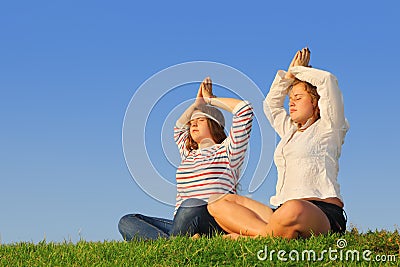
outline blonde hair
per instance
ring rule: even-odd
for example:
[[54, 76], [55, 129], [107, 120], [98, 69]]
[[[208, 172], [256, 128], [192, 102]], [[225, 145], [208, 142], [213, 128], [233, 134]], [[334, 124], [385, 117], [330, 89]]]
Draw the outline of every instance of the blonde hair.
[[[202, 106], [195, 108], [193, 112], [197, 111], [198, 110], [209, 115], [214, 118], [218, 121], [218, 123], [212, 119], [206, 117], [208, 126], [210, 130], [210, 132], [214, 142], [219, 144], [223, 142], [227, 137], [225, 132], [224, 129], [225, 123], [225, 119], [221, 111], [218, 109], [214, 107], [210, 106]], [[190, 151], [198, 149], [198, 144], [193, 139], [190, 134], [189, 134], [185, 144], [187, 149]]]

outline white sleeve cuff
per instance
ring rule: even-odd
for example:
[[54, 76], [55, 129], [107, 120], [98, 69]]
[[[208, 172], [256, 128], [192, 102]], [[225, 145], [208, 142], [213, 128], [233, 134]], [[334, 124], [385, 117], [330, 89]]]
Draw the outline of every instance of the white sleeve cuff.
[[177, 128], [181, 129], [185, 129], [189, 128], [187, 124], [182, 123], [178, 120], [175, 125]]

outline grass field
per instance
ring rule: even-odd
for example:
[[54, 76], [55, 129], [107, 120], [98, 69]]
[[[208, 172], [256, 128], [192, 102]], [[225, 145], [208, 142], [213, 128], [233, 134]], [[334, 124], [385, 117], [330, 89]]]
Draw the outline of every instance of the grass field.
[[286, 240], [276, 238], [240, 239], [236, 241], [224, 239], [220, 236], [209, 238], [203, 237], [195, 240], [185, 237], [179, 237], [168, 239], [161, 239], [154, 241], [137, 241], [131, 242], [115, 241], [93, 242], [80, 241], [74, 244], [69, 242], [55, 243], [43, 241], [37, 244], [29, 243], [20, 243], [0, 245], [0, 266], [400, 266], [400, 237], [397, 230], [393, 232], [381, 231], [369, 232], [361, 234], [354, 229], [342, 236], [332, 235], [312, 237], [308, 239]]

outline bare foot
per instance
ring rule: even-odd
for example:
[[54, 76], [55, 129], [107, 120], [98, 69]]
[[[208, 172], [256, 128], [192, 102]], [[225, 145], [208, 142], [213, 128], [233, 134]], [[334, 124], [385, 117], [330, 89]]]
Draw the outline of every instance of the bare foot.
[[223, 235], [223, 238], [227, 239], [236, 240], [240, 237], [243, 237], [239, 234], [235, 233], [229, 233], [231, 234], [227, 234]]
[[199, 239], [200, 238], [200, 234], [197, 233], [195, 234], [190, 238], [193, 240]]

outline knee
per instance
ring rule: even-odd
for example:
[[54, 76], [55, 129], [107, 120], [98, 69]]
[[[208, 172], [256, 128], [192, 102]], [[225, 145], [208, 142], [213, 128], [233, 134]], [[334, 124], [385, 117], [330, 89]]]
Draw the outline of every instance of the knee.
[[177, 211], [175, 215], [172, 229], [170, 233], [172, 235], [192, 235], [196, 233], [199, 225], [205, 216], [206, 207], [207, 203], [205, 201], [198, 199], [188, 199], [183, 201]]
[[209, 201], [207, 207], [209, 213], [214, 217], [218, 216], [216, 215], [223, 211], [224, 202], [227, 201], [227, 197], [230, 195], [216, 195], [209, 199]]
[[207, 204], [208, 203], [203, 200], [195, 198], [190, 198], [188, 199], [187, 199], [182, 202], [180, 207], [187, 208], [192, 208], [207, 205]]
[[296, 225], [301, 219], [301, 218], [305, 212], [305, 206], [302, 200], [290, 200], [286, 202], [285, 202], [280, 209], [281, 209], [282, 213], [279, 217], [282, 225], [288, 225], [286, 226]]
[[125, 215], [120, 219], [118, 224], [118, 228], [120, 231], [126, 227], [132, 222], [130, 221], [137, 219], [135, 218], [139, 218], [140, 214], [128, 214], [126, 215]]
[[282, 205], [277, 211], [275, 211], [269, 223], [272, 230], [273, 236], [280, 236], [286, 238], [297, 238], [300, 233], [302, 217], [304, 216], [305, 212], [305, 207], [304, 203], [300, 200], [289, 200]]
[[123, 226], [129, 219], [133, 214], [128, 214], [126, 215], [124, 215], [119, 221], [118, 226], [120, 229], [122, 225]]
[[182, 203], [178, 209], [177, 212], [175, 216], [175, 220], [181, 221], [185, 221], [187, 218], [191, 218], [202, 213], [204, 209], [206, 209], [207, 202], [204, 201], [204, 200], [192, 198], [184, 201]]
[[124, 215], [119, 221], [118, 225], [118, 229], [124, 240], [128, 241], [132, 239], [131, 231], [130, 230], [132, 223], [132, 219], [137, 217], [137, 214], [126, 214], [128, 215]]
[[128, 214], [124, 215], [122, 218], [121, 216], [120, 222], [123, 222], [131, 220], [133, 218], [137, 218], [141, 215], [139, 214]]

